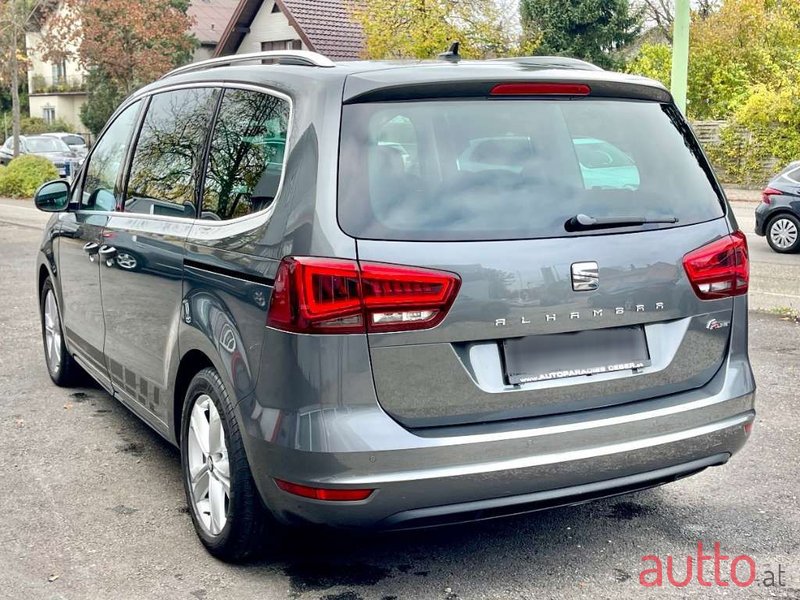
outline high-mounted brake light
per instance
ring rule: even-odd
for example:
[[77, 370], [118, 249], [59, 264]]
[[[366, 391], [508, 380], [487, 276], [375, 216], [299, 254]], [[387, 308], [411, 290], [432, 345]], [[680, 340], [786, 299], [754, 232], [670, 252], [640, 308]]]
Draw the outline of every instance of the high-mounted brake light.
[[460, 287], [460, 278], [452, 273], [416, 267], [338, 259], [307, 257], [287, 257], [280, 263], [268, 313], [267, 326], [286, 331], [302, 333], [335, 334], [415, 330], [433, 328], [444, 319]]
[[374, 491], [374, 489], [341, 489], [321, 488], [306, 486], [278, 479], [274, 479], [277, 486], [284, 491], [291, 494], [311, 499], [329, 501], [359, 501], [367, 499]]
[[783, 194], [783, 192], [779, 190], [772, 188], [768, 187], [763, 190], [761, 195], [763, 203], [770, 205], [772, 200], [771, 197], [776, 195], [779, 196]]
[[745, 294], [748, 290], [749, 276], [749, 261], [747, 241], [744, 232], [739, 231], [693, 251], [684, 256], [683, 262], [686, 273], [698, 297], [704, 300], [711, 300]]
[[533, 83], [511, 83], [499, 84], [493, 87], [490, 93], [493, 96], [519, 96], [542, 95], [562, 95], [581, 96], [590, 94], [591, 90], [589, 86], [585, 84], [573, 83], [564, 83], [537, 82]]

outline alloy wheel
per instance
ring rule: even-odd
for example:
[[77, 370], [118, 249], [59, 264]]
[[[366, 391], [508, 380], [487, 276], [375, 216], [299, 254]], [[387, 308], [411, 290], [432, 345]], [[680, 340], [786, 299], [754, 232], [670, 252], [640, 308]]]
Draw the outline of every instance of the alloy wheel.
[[199, 521], [204, 529], [212, 536], [220, 535], [227, 522], [230, 499], [230, 468], [224, 428], [218, 411], [210, 396], [203, 394], [196, 399], [191, 411], [189, 427], [188, 452], [189, 481], [194, 509]]
[[125, 253], [119, 253], [116, 259], [118, 266], [126, 270], [133, 270], [138, 266], [138, 262], [136, 258], [129, 254]]

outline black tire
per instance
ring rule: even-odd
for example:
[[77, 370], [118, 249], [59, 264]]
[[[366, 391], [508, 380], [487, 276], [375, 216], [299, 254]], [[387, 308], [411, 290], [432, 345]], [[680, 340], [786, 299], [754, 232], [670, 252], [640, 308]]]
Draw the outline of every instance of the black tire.
[[[76, 385], [83, 381], [85, 373], [68, 352], [65, 343], [63, 332], [61, 316], [61, 309], [58, 303], [58, 297], [54, 289], [51, 279], [48, 277], [43, 284], [40, 296], [40, 315], [42, 335], [46, 366], [51, 379], [57, 386], [68, 387]], [[49, 324], [46, 319], [45, 312], [49, 297], [52, 297], [53, 304], [58, 318], [55, 322], [51, 319]], [[48, 347], [48, 327], [58, 334], [53, 337], [53, 346]], [[55, 358], [51, 359], [52, 353], [58, 351]]]
[[[264, 548], [265, 535], [273, 536], [277, 534], [277, 525], [263, 506], [248, 463], [239, 427], [233, 411], [233, 405], [222, 381], [215, 369], [207, 368], [199, 372], [190, 383], [185, 397], [181, 425], [181, 458], [182, 474], [189, 510], [197, 535], [210, 554], [224, 561], [237, 562], [257, 556]], [[199, 399], [205, 402], [204, 395], [211, 399], [220, 418], [225, 437], [229, 470], [229, 497], [226, 504], [226, 524], [217, 534], [212, 534], [199, 512], [194, 500], [190, 475], [189, 441], [192, 410]], [[210, 478], [214, 467], [208, 471]]]
[[[770, 219], [765, 229], [765, 234], [769, 245], [775, 252], [782, 253], [796, 253], [800, 248], [800, 219], [789, 213], [780, 213]], [[773, 239], [773, 227], [785, 226], [788, 224], [794, 225], [795, 238], [794, 242], [788, 245], [776, 243]]]

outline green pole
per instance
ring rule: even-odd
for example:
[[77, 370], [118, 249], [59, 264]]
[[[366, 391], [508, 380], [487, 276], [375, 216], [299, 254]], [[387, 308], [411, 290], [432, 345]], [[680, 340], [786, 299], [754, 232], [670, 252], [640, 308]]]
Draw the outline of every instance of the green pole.
[[688, 77], [689, 43], [690, 15], [690, 7], [689, 0], [676, 0], [673, 37], [671, 81], [671, 90], [675, 101], [681, 112], [686, 113], [687, 82]]

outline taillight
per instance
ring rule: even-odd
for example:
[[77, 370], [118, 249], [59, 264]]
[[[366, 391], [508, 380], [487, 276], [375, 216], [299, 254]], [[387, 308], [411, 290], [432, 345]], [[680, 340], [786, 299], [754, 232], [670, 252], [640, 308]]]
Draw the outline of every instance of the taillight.
[[771, 204], [771, 196], [778, 195], [778, 196], [783, 194], [783, 192], [779, 190], [772, 188], [768, 187], [763, 190], [761, 195], [762, 199], [762, 202], [768, 205]]
[[460, 286], [460, 278], [452, 273], [408, 266], [311, 257], [287, 257], [281, 263], [278, 270], [267, 319], [268, 326], [289, 332], [326, 334], [340, 333], [386, 332], [425, 329], [433, 327], [442, 321], [453, 302]]
[[745, 294], [748, 290], [749, 274], [749, 263], [747, 242], [744, 232], [739, 231], [693, 251], [684, 256], [683, 262], [686, 273], [698, 297], [704, 300], [711, 300]]
[[518, 83], [509, 83], [499, 84], [493, 87], [490, 94], [494, 96], [519, 96], [542, 95], [563, 95], [582, 96], [590, 94], [591, 90], [589, 86], [584, 84], [576, 83], [542, 82], [522, 82]]

